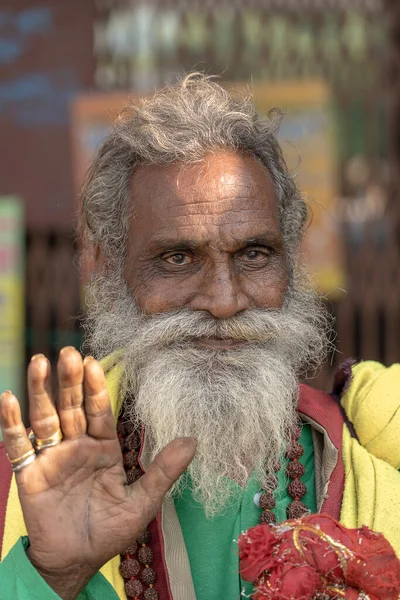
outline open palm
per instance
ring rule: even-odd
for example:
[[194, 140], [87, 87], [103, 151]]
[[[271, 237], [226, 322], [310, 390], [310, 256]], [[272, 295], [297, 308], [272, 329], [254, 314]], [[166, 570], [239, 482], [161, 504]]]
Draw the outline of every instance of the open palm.
[[[74, 348], [65, 348], [60, 355], [58, 366], [58, 394], [56, 406], [50, 389], [51, 375], [49, 361], [42, 355], [35, 356], [28, 367], [28, 384], [31, 426], [36, 438], [47, 439], [61, 428], [64, 441], [39, 453], [34, 461], [16, 474], [21, 505], [30, 541], [29, 558], [51, 585], [53, 578], [61, 578], [77, 568], [82, 571], [80, 588], [107, 561], [127, 548], [138, 536], [159, 511], [165, 494], [191, 461], [195, 450], [195, 441], [190, 438], [176, 440], [170, 443], [155, 459], [145, 475], [133, 485], [127, 485], [115, 424], [105, 384], [104, 373], [99, 363], [90, 357], [84, 361]], [[33, 448], [22, 423], [18, 400], [9, 392], [5, 392], [0, 401], [0, 418], [6, 451], [11, 459], [18, 458]]]

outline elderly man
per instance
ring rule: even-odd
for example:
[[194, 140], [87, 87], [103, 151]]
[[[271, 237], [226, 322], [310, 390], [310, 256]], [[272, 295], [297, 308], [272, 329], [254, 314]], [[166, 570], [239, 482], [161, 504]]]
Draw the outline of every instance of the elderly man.
[[395, 430], [399, 428], [398, 367], [387, 369], [377, 364], [346, 365], [337, 376], [335, 396], [298, 385], [300, 376], [324, 360], [329, 330], [327, 317], [307, 282], [296, 255], [307, 218], [306, 206], [285, 166], [276, 138], [280, 115], [259, 116], [249, 101], [234, 99], [214, 81], [197, 75], [125, 109], [96, 157], [83, 190], [81, 229], [86, 255], [90, 255], [93, 269], [87, 292], [87, 336], [93, 355], [83, 359], [74, 348], [63, 348], [58, 361], [58, 395], [54, 402], [49, 361], [42, 355], [33, 356], [28, 369], [31, 436], [24, 431], [17, 400], [10, 391], [2, 394], [0, 418], [4, 439], [1, 515], [5, 516], [2, 556], [0, 598], [53, 600], [61, 599], [234, 600], [252, 593], [252, 585], [240, 578], [236, 541], [241, 532], [258, 523], [273, 523], [322, 511], [354, 528], [366, 524], [384, 533], [400, 553], [400, 452]]

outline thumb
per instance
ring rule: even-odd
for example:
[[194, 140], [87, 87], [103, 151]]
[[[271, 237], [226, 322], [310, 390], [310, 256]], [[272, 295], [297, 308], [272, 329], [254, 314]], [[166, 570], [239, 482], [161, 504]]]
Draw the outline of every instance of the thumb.
[[142, 523], [138, 524], [141, 528], [139, 531], [147, 527], [148, 523], [157, 515], [160, 510], [165, 495], [179, 477], [186, 469], [194, 457], [197, 445], [196, 439], [191, 437], [178, 438], [166, 445], [154, 459], [146, 473], [136, 482], [128, 488], [130, 496], [137, 502], [141, 508], [141, 519]]

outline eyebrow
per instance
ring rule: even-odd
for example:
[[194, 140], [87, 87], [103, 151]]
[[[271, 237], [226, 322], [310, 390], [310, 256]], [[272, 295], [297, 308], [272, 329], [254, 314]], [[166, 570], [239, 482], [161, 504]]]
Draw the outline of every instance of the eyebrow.
[[149, 249], [154, 251], [161, 252], [173, 249], [190, 250], [194, 250], [204, 245], [204, 243], [194, 241], [194, 240], [189, 239], [167, 238], [155, 237], [150, 240], [148, 247]]
[[244, 240], [244, 245], [268, 245], [277, 240], [277, 236], [271, 233], [272, 234], [263, 234]]
[[[209, 241], [188, 239], [183, 239], [168, 237], [155, 236], [150, 239], [148, 247], [150, 251], [161, 252], [165, 252], [169, 250], [189, 250], [193, 251], [209, 244]], [[264, 232], [264, 233], [247, 238], [233, 238], [234, 242], [238, 249], [248, 246], [264, 245], [267, 246], [279, 242], [276, 233], [270, 232]]]

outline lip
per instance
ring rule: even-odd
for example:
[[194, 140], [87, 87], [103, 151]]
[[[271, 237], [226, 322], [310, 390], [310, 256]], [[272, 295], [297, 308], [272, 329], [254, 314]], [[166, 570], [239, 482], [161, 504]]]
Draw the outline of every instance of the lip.
[[213, 337], [208, 338], [203, 337], [199, 338], [194, 338], [193, 341], [194, 344], [203, 348], [219, 350], [227, 350], [231, 349], [240, 348], [246, 345], [247, 343], [246, 341], [231, 339], [225, 339]]

